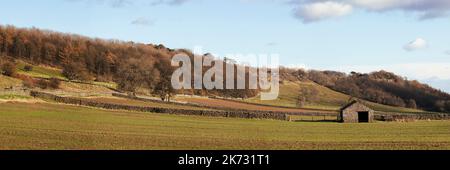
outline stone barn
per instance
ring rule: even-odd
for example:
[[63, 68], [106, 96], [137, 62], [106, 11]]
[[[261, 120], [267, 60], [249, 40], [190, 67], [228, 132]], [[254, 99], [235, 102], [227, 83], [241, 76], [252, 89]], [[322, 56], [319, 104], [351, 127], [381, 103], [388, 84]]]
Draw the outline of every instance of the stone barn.
[[373, 122], [374, 118], [374, 111], [368, 107], [357, 101], [353, 101], [345, 106], [340, 110], [339, 121], [343, 123], [369, 123]]

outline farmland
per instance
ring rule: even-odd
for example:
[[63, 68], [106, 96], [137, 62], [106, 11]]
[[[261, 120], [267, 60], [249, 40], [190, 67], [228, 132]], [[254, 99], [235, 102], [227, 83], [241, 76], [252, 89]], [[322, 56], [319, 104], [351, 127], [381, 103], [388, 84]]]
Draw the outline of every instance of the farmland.
[[263, 111], [268, 111], [285, 112], [289, 113], [296, 112], [317, 112], [334, 114], [337, 112], [331, 111], [319, 111], [310, 109], [294, 108], [287, 108], [279, 107], [265, 106], [257, 105], [249, 103], [234, 101], [218, 99], [203, 98], [197, 97], [185, 97], [183, 98], [178, 98], [177, 100], [183, 101], [191, 103], [195, 103], [204, 105], [212, 107], [234, 109], [250, 110]]
[[143, 101], [128, 99], [113, 97], [92, 97], [90, 98], [85, 98], [85, 100], [98, 102], [112, 104], [126, 105], [133, 106], [153, 107], [162, 108], [184, 109], [187, 110], [212, 110], [210, 109], [201, 107], [197, 107], [184, 105], [178, 105], [167, 103], [152, 102], [148, 101]]
[[350, 124], [306, 122], [298, 122], [204, 117], [156, 114], [124, 111], [114, 111], [64, 105], [44, 103], [29, 104], [25, 103], [0, 103], [0, 149], [450, 149], [450, 121], [415, 122], [405, 123], [392, 122], [390, 123], [382, 122], [371, 124]]

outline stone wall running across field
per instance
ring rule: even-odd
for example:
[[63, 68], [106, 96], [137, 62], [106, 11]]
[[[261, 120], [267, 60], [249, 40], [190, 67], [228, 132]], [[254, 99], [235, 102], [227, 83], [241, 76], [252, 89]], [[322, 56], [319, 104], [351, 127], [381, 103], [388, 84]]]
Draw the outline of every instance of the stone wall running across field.
[[384, 112], [376, 111], [374, 117], [375, 115], [375, 119], [381, 121], [401, 121], [406, 120], [404, 121], [413, 120], [450, 120], [450, 114], [440, 113], [402, 113], [388, 112]]
[[[70, 97], [63, 97], [48, 93], [33, 91], [29, 93], [33, 97], [54, 101], [61, 103], [85, 106], [101, 108], [107, 109], [135, 111], [170, 114], [203, 116], [220, 117], [245, 118], [252, 119], [264, 119], [285, 120], [289, 120], [289, 116], [294, 114], [290, 113], [263, 111], [237, 110], [194, 110], [176, 109], [164, 108], [150, 107], [134, 106], [115, 104], [105, 103]], [[404, 113], [382, 112], [376, 111], [374, 115], [374, 119], [380, 121], [391, 121], [414, 120], [450, 120], [450, 114], [426, 113]], [[299, 113], [294, 115], [315, 116], [328, 116], [331, 114], [317, 113]], [[143, 98], [132, 97], [136, 100], [148, 100]], [[192, 104], [192, 106], [197, 106], [199, 105]], [[149, 101], [156, 102], [150, 99], [149, 98]], [[177, 105], [182, 103], [173, 103]], [[218, 109], [213, 107], [210, 109]], [[118, 94], [114, 96], [119, 97]], [[119, 96], [121, 97], [126, 97], [126, 96]]]
[[[126, 95], [117, 93], [113, 93], [113, 97], [117, 97], [148, 102], [155, 102], [160, 103], [177, 105], [184, 106], [190, 106], [206, 108], [210, 109], [223, 110], [237, 112], [250, 112], [262, 114], [286, 114], [290, 115], [307, 116], [330, 116], [336, 115], [337, 117], [337, 113], [322, 112], [318, 110], [314, 110], [306, 112], [307, 111], [290, 112], [274, 111], [252, 110], [239, 109], [227, 107], [218, 107], [210, 106], [205, 104], [189, 103], [165, 102], [160, 100], [156, 100]], [[233, 102], [237, 102], [239, 101], [228, 100]], [[224, 100], [222, 99], [214, 99], [217, 100]], [[273, 107], [275, 106], [270, 106]], [[285, 107], [288, 108], [290, 107]], [[289, 108], [292, 109], [294, 108]]]
[[191, 115], [201, 116], [222, 117], [238, 118], [257, 119], [266, 119], [283, 120], [287, 120], [287, 114], [274, 113], [264, 112], [258, 112], [240, 111], [204, 110], [192, 110], [176, 109], [160, 108], [150, 107], [134, 106], [114, 104], [104, 103], [91, 101], [78, 98], [66, 97], [62, 97], [52, 94], [34, 91], [31, 91], [30, 94], [33, 97], [40, 98], [46, 100], [51, 100], [60, 103], [70, 104], [77, 105], [93, 107], [108, 109], [119, 110], [138, 111], [142, 112], [163, 113], [168, 114]]
[[[234, 99], [225, 98], [217, 97], [209, 97], [209, 98], [218, 100], [222, 100], [226, 101], [235, 102], [252, 105], [268, 107], [280, 108], [291, 109], [296, 109], [295, 107], [283, 106], [279, 106], [267, 104], [257, 103], [250, 102]], [[328, 113], [332, 112], [336, 112], [336, 110], [316, 109], [314, 108], [308, 108], [309, 112], [312, 113], [323, 113], [327, 112]]]

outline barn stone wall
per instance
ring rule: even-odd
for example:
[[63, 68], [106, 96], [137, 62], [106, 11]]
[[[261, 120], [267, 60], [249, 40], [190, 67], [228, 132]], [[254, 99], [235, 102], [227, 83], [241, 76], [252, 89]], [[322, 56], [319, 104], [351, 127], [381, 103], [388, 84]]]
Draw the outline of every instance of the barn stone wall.
[[374, 121], [374, 111], [366, 106], [362, 104], [358, 103], [354, 103], [348, 107], [341, 110], [341, 113], [339, 117], [339, 120], [344, 123], [357, 123], [359, 122], [358, 117], [358, 112], [367, 112], [369, 113], [368, 117], [369, 119], [369, 123]]

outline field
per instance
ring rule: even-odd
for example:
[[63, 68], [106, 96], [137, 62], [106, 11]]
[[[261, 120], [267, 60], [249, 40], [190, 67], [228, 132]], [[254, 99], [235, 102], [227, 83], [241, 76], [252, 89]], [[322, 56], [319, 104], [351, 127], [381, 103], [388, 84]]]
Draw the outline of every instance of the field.
[[312, 99], [303, 106], [305, 108], [320, 109], [335, 110], [339, 110], [340, 106], [345, 105], [348, 101], [350, 97], [344, 94], [334, 91], [310, 81], [300, 82], [292, 82], [284, 81], [280, 86], [280, 90], [278, 99], [274, 101], [268, 101], [260, 100], [259, 96], [252, 98], [246, 100], [246, 102], [263, 104], [269, 105], [280, 106], [295, 107], [299, 107], [298, 105], [299, 95], [301, 95], [301, 89], [317, 90], [318, 94], [314, 96], [314, 99]]
[[61, 88], [56, 90], [52, 90], [46, 89], [48, 90], [41, 90], [62, 96], [85, 97], [90, 96], [111, 96], [111, 94], [115, 92], [114, 91], [108, 88], [101, 85], [91, 84], [87, 84], [74, 82], [70, 82], [62, 81], [60, 87]]
[[[84, 83], [72, 81], [70, 83], [67, 78], [63, 76], [61, 69], [56, 68], [47, 66], [39, 65], [32, 65], [21, 60], [16, 60], [17, 62], [16, 69], [17, 67], [17, 73], [35, 78], [46, 78], [44, 79], [52, 78], [56, 78], [62, 80], [61, 82], [60, 89], [56, 91], [51, 92], [59, 95], [70, 96], [101, 96], [110, 95], [113, 91], [117, 86], [115, 83], [109, 82], [103, 82], [91, 81], [88, 83]], [[28, 71], [25, 70], [25, 66], [32, 66], [32, 70]], [[19, 80], [21, 86], [21, 81]], [[0, 87], [2, 87], [1, 83]]]
[[22, 85], [22, 81], [21, 80], [10, 77], [5, 76], [1, 75], [0, 76], [0, 90], [1, 92], [4, 88], [8, 88], [12, 86], [15, 87], [20, 86]]
[[[178, 98], [177, 100], [191, 103], [195, 103], [204, 105], [212, 107], [224, 108], [241, 109], [246, 110], [267, 111], [288, 112], [286, 113], [299, 112], [320, 112], [316, 110], [307, 109], [295, 108], [287, 108], [277, 107], [267, 106], [263, 106], [241, 102], [229, 101], [230, 100], [212, 99], [208, 98], [192, 97], [185, 97], [183, 98]], [[334, 111], [320, 111], [321, 113], [327, 113], [336, 114], [336, 112]]]
[[90, 98], [84, 98], [87, 100], [99, 102], [103, 103], [116, 104], [122, 105], [137, 106], [149, 107], [166, 108], [176, 109], [195, 110], [213, 110], [201, 107], [188, 106], [182, 105], [178, 105], [167, 103], [151, 102], [147, 101], [143, 101], [128, 99], [113, 97], [92, 97]]
[[370, 124], [343, 124], [328, 122], [295, 122], [204, 117], [154, 114], [137, 112], [115, 111], [46, 103], [0, 103], [0, 149], [450, 149], [450, 121], [439, 121], [400, 123], [396, 122], [388, 123], [382, 122]]
[[[17, 71], [19, 74], [23, 74], [31, 77], [42, 78], [50, 78], [67, 79], [62, 75], [62, 71], [59, 69], [46, 66], [35, 65], [31, 65], [23, 61], [19, 60], [16, 61], [18, 61], [17, 66]], [[28, 65], [32, 66], [32, 70], [30, 71], [25, 71], [24, 66]]]

